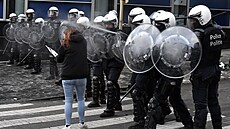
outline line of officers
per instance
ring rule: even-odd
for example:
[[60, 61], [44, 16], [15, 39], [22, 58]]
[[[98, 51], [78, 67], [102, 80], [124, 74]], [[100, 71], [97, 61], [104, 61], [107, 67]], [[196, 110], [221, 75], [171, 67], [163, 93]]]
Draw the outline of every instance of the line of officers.
[[[58, 52], [60, 45], [58, 38], [59, 36], [59, 27], [61, 23], [59, 19], [59, 11], [57, 7], [53, 6], [48, 9], [48, 20], [46, 21], [45, 22], [43, 18], [36, 18], [35, 20], [35, 13], [34, 9], [27, 9], [25, 13], [26, 14], [19, 14], [18, 17], [15, 13], [11, 13], [9, 16], [10, 22], [9, 24], [16, 28], [13, 30], [18, 31], [24, 27], [28, 27], [31, 31], [32, 33], [33, 27], [40, 27], [40, 31], [42, 36], [42, 40], [37, 43], [34, 46], [30, 41], [29, 36], [30, 35], [26, 33], [28, 39], [27, 39], [29, 43], [24, 42], [24, 40], [20, 40], [22, 35], [16, 35], [16, 32], [12, 36], [16, 39], [13, 41], [9, 41], [10, 50], [9, 55], [9, 60], [8, 64], [14, 64], [16, 61], [16, 66], [25, 66], [24, 69], [32, 69], [34, 70], [30, 73], [33, 74], [40, 74], [42, 69], [41, 66], [41, 56], [42, 50], [46, 49], [45, 46], [46, 45]], [[56, 60], [54, 56], [50, 53], [49, 55], [50, 65], [50, 74], [46, 79], [46, 80], [59, 79], [59, 73]], [[73, 15], [77, 15], [73, 17], [75, 17], [78, 19], [85, 16], [83, 15], [85, 15], [83, 11], [79, 11], [76, 9], [72, 9], [69, 11], [68, 18], [73, 21], [72, 16]], [[45, 25], [48, 29], [50, 25], [53, 30], [47, 31], [45, 35], [44, 33], [45, 29]], [[49, 32], [53, 33], [49, 35]]]
[[[221, 109], [218, 100], [218, 83], [220, 80], [221, 69], [219, 67], [219, 63], [221, 52], [221, 46], [224, 39], [225, 35], [220, 26], [212, 20], [212, 16], [209, 8], [204, 5], [197, 5], [190, 10], [187, 20], [187, 27], [195, 33], [199, 39], [202, 46], [202, 54], [200, 62], [198, 66], [191, 75], [190, 80], [192, 84], [192, 91], [195, 108], [195, 115], [193, 120], [181, 95], [181, 84], [184, 78], [175, 79], [163, 76], [155, 68], [143, 73], [133, 73], [129, 83], [129, 87], [135, 86], [131, 94], [133, 102], [134, 125], [130, 125], [129, 129], [155, 129], [157, 124], [164, 124], [165, 117], [171, 113], [171, 109], [169, 107], [169, 102], [173, 108], [175, 116], [177, 121], [183, 124], [185, 129], [205, 129], [207, 117], [208, 109], [211, 115], [213, 128], [216, 129], [221, 129], [222, 127]], [[120, 88], [118, 82], [119, 76], [124, 66], [124, 63], [119, 61], [115, 57], [111, 59], [103, 59], [102, 63], [93, 64], [93, 100], [87, 107], [98, 107], [104, 101], [100, 101], [100, 90], [102, 95], [103, 93], [104, 83], [102, 83], [104, 76], [102, 70], [105, 73], [107, 82], [106, 83], [108, 92], [107, 97], [106, 109], [100, 115], [100, 117], [110, 117], [115, 115], [115, 111], [121, 111], [122, 107], [119, 101], [120, 97]], [[176, 20], [174, 15], [170, 12], [162, 10], [154, 12], [151, 16], [147, 16], [142, 8], [136, 7], [129, 12], [129, 19], [131, 30], [142, 24], [152, 24], [158, 28], [161, 32], [168, 28], [176, 25]], [[102, 21], [107, 30], [118, 31], [117, 28], [118, 22], [116, 13], [110, 12], [103, 17]], [[195, 51], [192, 58], [191, 56], [191, 68], [195, 64], [200, 56], [194, 55]], [[218, 42], [218, 44], [212, 44]]]
[[[199, 39], [202, 46], [202, 56], [199, 65], [191, 75], [190, 79], [192, 84], [192, 91], [195, 108], [195, 115], [193, 120], [181, 96], [181, 84], [184, 78], [175, 79], [169, 78], [162, 75], [154, 68], [144, 73], [132, 73], [132, 76], [129, 82], [129, 87], [135, 86], [131, 94], [133, 102], [134, 125], [130, 125], [129, 129], [155, 129], [157, 124], [164, 124], [164, 118], [172, 112], [169, 106], [169, 102], [173, 108], [176, 119], [176, 121], [180, 122], [184, 125], [184, 129], [205, 129], [207, 117], [208, 109], [211, 115], [213, 128], [216, 129], [221, 129], [222, 127], [221, 109], [218, 100], [218, 83], [220, 80], [220, 75], [221, 71], [219, 67], [219, 61], [221, 53], [221, 44], [212, 44], [218, 40], [223, 40], [225, 35], [219, 26], [212, 20], [212, 16], [209, 7], [202, 5], [197, 5], [190, 10], [187, 20], [187, 27], [195, 33]], [[98, 107], [102, 104], [106, 104], [106, 108], [100, 115], [100, 117], [111, 117], [115, 115], [115, 111], [122, 111], [122, 107], [120, 101], [120, 87], [118, 83], [119, 77], [124, 66], [124, 62], [119, 61], [114, 55], [114, 58], [107, 59], [103, 58], [101, 62], [96, 63], [92, 63], [92, 70], [93, 100], [88, 106], [89, 108]], [[136, 27], [142, 24], [152, 24], [158, 28], [161, 32], [168, 28], [176, 25], [176, 20], [174, 15], [170, 12], [162, 10], [154, 12], [151, 16], [147, 16], [142, 8], [136, 7], [129, 12], [129, 20], [132, 31]], [[101, 24], [108, 30], [116, 32], [118, 31], [118, 20], [116, 11], [111, 11], [104, 16], [99, 16], [94, 19], [94, 23]], [[75, 9], [74, 13], [69, 13], [69, 20], [75, 20], [79, 19], [79, 11]], [[85, 16], [81, 22], [89, 22]], [[107, 86], [107, 97], [105, 97], [105, 86]], [[56, 14], [54, 18], [52, 14], [49, 19], [57, 18]], [[51, 62], [55, 60], [51, 54]], [[108, 33], [107, 36], [113, 36], [113, 34]], [[220, 38], [213, 38], [216, 34]], [[104, 74], [106, 78], [106, 83], [104, 79]]]

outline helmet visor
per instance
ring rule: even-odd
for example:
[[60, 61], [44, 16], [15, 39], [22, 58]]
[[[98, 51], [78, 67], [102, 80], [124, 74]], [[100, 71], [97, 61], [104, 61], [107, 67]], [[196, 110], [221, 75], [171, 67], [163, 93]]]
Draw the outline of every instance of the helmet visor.
[[51, 17], [57, 17], [58, 15], [58, 11], [54, 10], [49, 10], [48, 12], [48, 16]]
[[193, 30], [200, 27], [201, 26], [198, 20], [194, 18], [187, 18], [187, 27], [192, 30]]

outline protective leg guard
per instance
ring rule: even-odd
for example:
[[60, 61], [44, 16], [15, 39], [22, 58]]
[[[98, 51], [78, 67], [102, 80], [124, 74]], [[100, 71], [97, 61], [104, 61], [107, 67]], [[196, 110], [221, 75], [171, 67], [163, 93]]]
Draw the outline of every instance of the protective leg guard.
[[104, 111], [101, 115], [100, 113], [100, 117], [109, 117], [114, 116], [115, 113], [114, 108], [115, 104], [114, 106], [115, 102], [115, 89], [114, 85], [112, 81], [108, 81], [107, 84], [108, 92], [107, 103], [107, 107], [105, 111], [104, 109]]
[[59, 78], [59, 73], [57, 65], [57, 62], [53, 56], [53, 58], [54, 66], [53, 64], [54, 70], [54, 74], [56, 78]]
[[131, 95], [133, 100], [133, 107], [134, 121], [136, 122], [143, 121], [145, 116], [146, 116], [147, 107], [145, 105], [145, 94], [142, 90], [142, 92], [136, 89], [134, 89]]
[[120, 97], [120, 87], [118, 83], [113, 84], [115, 85], [116, 91], [115, 89], [116, 93], [115, 98], [116, 96], [115, 100], [115, 104], [116, 103], [114, 108], [115, 108], [116, 111], [122, 111], [122, 107], [120, 101], [119, 103]]
[[54, 66], [55, 68], [54, 64], [55, 65], [53, 56], [51, 55], [49, 56], [50, 60], [50, 76], [45, 79], [46, 80], [50, 80], [55, 79], [54, 72]]
[[171, 110], [169, 106], [168, 100], [164, 101], [166, 102], [160, 104], [162, 111], [161, 117], [160, 118], [157, 122], [157, 124], [159, 124], [164, 125], [165, 121], [164, 122], [165, 117], [171, 113]]
[[23, 53], [21, 47], [19, 51], [18, 62], [16, 66], [23, 66], [24, 65], [24, 61], [22, 61], [23, 57]]
[[101, 78], [100, 79], [100, 103], [102, 104], [106, 104], [106, 100], [105, 91], [105, 84], [104, 77], [103, 77]]
[[99, 85], [100, 87], [99, 78], [97, 76], [93, 76], [92, 81], [93, 79], [93, 101], [90, 103], [88, 105], [89, 109], [91, 107], [100, 107], [99, 100], [99, 87], [100, 89]]
[[41, 62], [40, 64], [41, 60], [37, 54], [34, 54], [34, 68], [33, 72], [30, 73], [33, 74], [39, 74], [41, 72], [41, 68], [40, 66]]
[[[27, 66], [23, 69], [32, 69], [34, 66], [33, 61], [34, 63], [33, 58], [34, 60], [33, 55], [33, 53], [30, 53], [27, 58], [26, 60], [27, 62]], [[32, 51], [30, 50], [32, 49], [28, 49], [28, 52]]]
[[158, 101], [156, 99], [154, 95], [153, 98], [150, 99], [148, 106], [148, 111], [146, 116], [145, 125], [145, 129], [156, 129], [157, 121], [159, 121], [159, 118], [160, 120], [162, 114], [162, 110], [160, 106]]

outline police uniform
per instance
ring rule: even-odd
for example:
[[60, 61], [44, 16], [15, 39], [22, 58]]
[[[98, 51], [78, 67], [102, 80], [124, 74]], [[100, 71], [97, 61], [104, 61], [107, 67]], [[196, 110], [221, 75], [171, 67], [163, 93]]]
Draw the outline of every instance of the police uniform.
[[92, 68], [93, 76], [92, 80], [93, 88], [93, 101], [87, 106], [90, 107], [98, 107], [100, 106], [99, 101], [99, 97], [100, 99], [100, 103], [102, 104], [106, 104], [105, 93], [105, 87], [104, 72], [103, 63], [101, 60], [100, 62], [94, 63], [92, 63]]
[[[58, 67], [57, 66], [57, 62], [55, 58], [52, 54], [49, 54], [50, 66], [50, 76], [45, 79], [48, 80], [55, 79], [55, 77], [59, 77]], [[55, 34], [56, 38], [58, 36], [59, 28], [59, 27], [61, 23], [57, 17], [52, 17], [47, 21], [54, 29]], [[58, 51], [60, 47], [60, 43], [58, 39], [57, 41], [56, 41], [52, 43], [45, 42], [49, 45], [47, 46], [49, 46], [56, 51]]]
[[[183, 78], [177, 79], [172, 79], [162, 75], [159, 78], [156, 90], [153, 96], [150, 100], [148, 106], [148, 112], [146, 118], [145, 124], [145, 128], [150, 129], [156, 129], [156, 125], [159, 124], [164, 124], [164, 120], [165, 116], [169, 114], [171, 112], [168, 105], [168, 97], [172, 106], [177, 112], [179, 116], [180, 116], [185, 129], [192, 129], [193, 127], [193, 123], [192, 118], [181, 96], [181, 85]], [[163, 11], [162, 11], [157, 14], [160, 16], [156, 17], [159, 19], [155, 19], [156, 26], [160, 31], [164, 31], [167, 27], [168, 26], [174, 26], [175, 24], [175, 17], [172, 13]], [[161, 68], [165, 70], [169, 69], [168, 73], [169, 72], [171, 72], [169, 68], [161, 61], [163, 60], [159, 60], [156, 65], [161, 67]], [[176, 70], [178, 71], [174, 73], [172, 73], [176, 76], [181, 75], [182, 72], [181, 72], [180, 68]]]
[[106, 78], [107, 82], [107, 92], [108, 90], [107, 97], [106, 109], [101, 115], [100, 113], [100, 117], [107, 117], [114, 116], [115, 110], [119, 110], [120, 111], [122, 110], [121, 103], [119, 103], [120, 97], [120, 87], [118, 83], [118, 80], [122, 70], [123, 70], [124, 64], [124, 63], [119, 61], [116, 57], [112, 57], [114, 58], [106, 59], [103, 58], [103, 65]]
[[[219, 67], [219, 62], [221, 54], [221, 47], [223, 42], [223, 38], [224, 36], [222, 30], [218, 27], [212, 24], [209, 25], [203, 28], [197, 29], [194, 31], [197, 35], [199, 38], [202, 45], [202, 55], [200, 63], [195, 71], [192, 73], [191, 78], [194, 103], [195, 103], [195, 110], [196, 110], [194, 119], [195, 129], [204, 129], [206, 124], [207, 114], [208, 112], [207, 107], [208, 107], [211, 114], [212, 121], [213, 127], [215, 129], [220, 129], [222, 124], [221, 111], [220, 106], [218, 100], [218, 83], [220, 80], [221, 69]], [[196, 59], [193, 60], [196, 61]]]

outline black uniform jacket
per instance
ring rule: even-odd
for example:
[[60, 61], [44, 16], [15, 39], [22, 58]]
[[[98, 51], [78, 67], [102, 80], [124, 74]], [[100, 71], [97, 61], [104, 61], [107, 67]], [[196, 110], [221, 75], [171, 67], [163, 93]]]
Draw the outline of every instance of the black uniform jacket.
[[88, 67], [87, 56], [87, 44], [85, 39], [81, 33], [77, 31], [74, 31], [70, 36], [70, 47], [68, 48], [61, 47], [58, 54], [59, 54], [57, 58], [58, 63], [64, 62], [63, 63], [61, 77], [63, 80], [67, 80], [76, 79], [86, 78], [89, 73]]

